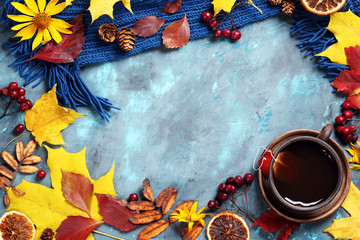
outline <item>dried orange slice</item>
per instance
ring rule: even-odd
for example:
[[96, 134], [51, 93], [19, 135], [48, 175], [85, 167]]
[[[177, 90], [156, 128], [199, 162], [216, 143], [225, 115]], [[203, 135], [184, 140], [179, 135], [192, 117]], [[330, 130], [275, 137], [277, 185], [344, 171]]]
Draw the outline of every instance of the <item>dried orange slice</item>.
[[30, 219], [24, 214], [16, 211], [11, 211], [4, 213], [0, 218], [0, 240], [33, 240], [35, 237], [35, 229], [34, 225]]
[[210, 221], [207, 226], [206, 234], [208, 239], [211, 240], [250, 240], [250, 231], [248, 226], [245, 220], [240, 216], [232, 212], [223, 212], [214, 216]]
[[304, 8], [308, 11], [314, 14], [322, 16], [329, 15], [338, 11], [343, 7], [346, 2], [346, 0], [301, 0], [301, 3]]

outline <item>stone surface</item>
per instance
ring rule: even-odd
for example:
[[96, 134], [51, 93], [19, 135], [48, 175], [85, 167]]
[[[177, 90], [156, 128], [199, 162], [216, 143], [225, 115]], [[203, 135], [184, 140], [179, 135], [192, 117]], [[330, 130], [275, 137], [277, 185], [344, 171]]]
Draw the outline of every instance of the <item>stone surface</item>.
[[[199, 201], [199, 206], [206, 206], [207, 202], [215, 197], [218, 184], [226, 180], [227, 176], [243, 175], [248, 172], [256, 174], [252, 166], [257, 150], [285, 131], [302, 128], [319, 130], [339, 113], [343, 99], [331, 93], [332, 88], [321, 72], [314, 68], [314, 62], [304, 56], [296, 46], [296, 40], [289, 35], [290, 25], [284, 17], [274, 17], [267, 20], [241, 28], [242, 38], [237, 42], [221, 39], [214, 40], [210, 37], [193, 41], [179, 50], [154, 49], [120, 61], [86, 66], [81, 73], [84, 80], [95, 93], [109, 98], [121, 111], [113, 111], [110, 123], [102, 122], [97, 114], [87, 108], [80, 108], [79, 112], [88, 114], [63, 131], [67, 151], [76, 152], [87, 146], [87, 163], [92, 177], [96, 179], [106, 173], [115, 160], [116, 165], [115, 178], [115, 189], [120, 197], [127, 198], [130, 193], [140, 192], [142, 180], [146, 177], [150, 179], [156, 196], [164, 187], [173, 186], [179, 189], [177, 202], [192, 199]], [[321, 232], [332, 224], [332, 219], [347, 215], [344, 210], [339, 210], [336, 214], [318, 223], [306, 224], [295, 230], [289, 239], [329, 239], [330, 235]], [[2, 48], [0, 55], [0, 85], [4, 86], [12, 81], [22, 81], [17, 72], [9, 66], [13, 58]], [[0, 120], [1, 148], [14, 137], [13, 128], [23, 120], [22, 113]], [[249, 190], [250, 214], [257, 217], [267, 209], [255, 182]], [[100, 227], [101, 231], [127, 239], [135, 239], [141, 229], [126, 234], [105, 225]], [[38, 99], [48, 86], [42, 84], [36, 88], [26, 87], [32, 100]], [[21, 175], [16, 184], [22, 179], [50, 186], [49, 174], [44, 180], [38, 181], [34, 175]], [[251, 230], [253, 239], [270, 239], [269, 235], [255, 225]], [[170, 228], [156, 239], [178, 239], [174, 230]], [[0, 33], [0, 42], [4, 42], [11, 33]], [[37, 153], [46, 158], [45, 149], [37, 149]], [[39, 166], [48, 172], [45, 160]], [[98, 235], [94, 235], [96, 240], [109, 239]], [[353, 172], [353, 180], [357, 179], [358, 174]], [[25, 142], [29, 140], [28, 136], [21, 139]], [[206, 239], [204, 232], [199, 239]], [[0, 212], [5, 210], [1, 205]]]

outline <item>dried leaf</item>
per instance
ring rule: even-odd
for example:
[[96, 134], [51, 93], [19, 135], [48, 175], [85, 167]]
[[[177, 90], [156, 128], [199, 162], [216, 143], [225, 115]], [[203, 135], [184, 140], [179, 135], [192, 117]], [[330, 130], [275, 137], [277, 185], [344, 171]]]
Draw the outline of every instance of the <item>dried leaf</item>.
[[9, 170], [9, 169], [4, 166], [0, 166], [0, 174], [1, 174], [8, 178], [9, 179], [13, 179], [14, 177], [14, 176], [13, 172]]
[[120, 198], [113, 198], [112, 196], [103, 194], [95, 194], [99, 203], [100, 214], [103, 216], [103, 221], [109, 224], [122, 231], [131, 231], [139, 226], [130, 222], [129, 219], [133, 216], [139, 213], [138, 211], [134, 211], [130, 210], [126, 207], [126, 202]]
[[174, 190], [174, 191], [168, 194], [165, 198], [162, 203], [162, 210], [163, 214], [167, 214], [173, 205], [176, 199], [178, 191], [176, 190]]
[[38, 163], [42, 161], [41, 157], [37, 156], [30, 156], [26, 158], [25, 158], [22, 163], [24, 165], [26, 165]]
[[20, 196], [24, 196], [25, 194], [25, 192], [16, 187], [12, 186], [11, 188], [15, 195]]
[[142, 230], [139, 234], [137, 239], [140, 240], [145, 240], [156, 237], [157, 236], [161, 233], [169, 226], [169, 222], [168, 222], [165, 220], [160, 220], [154, 223], [153, 223]]
[[19, 169], [20, 172], [23, 173], [31, 174], [36, 172], [39, 171], [39, 168], [35, 166], [31, 165], [24, 165], [26, 166], [21, 166]]
[[26, 146], [24, 150], [23, 157], [26, 158], [30, 156], [34, 151], [37, 145], [36, 141], [32, 140], [26, 145]]
[[72, 239], [81, 240], [86, 240], [89, 234], [104, 222], [93, 219], [80, 216], [69, 216], [63, 221], [62, 222], [60, 226], [56, 231], [57, 232], [55, 238], [57, 240], [74, 240]]
[[166, 28], [163, 32], [162, 38], [164, 44], [166, 48], [180, 48], [185, 45], [187, 44], [190, 39], [190, 29], [189, 24], [187, 20], [186, 13], [184, 17], [184, 18], [181, 19], [173, 23], [166, 27]]
[[171, 14], [175, 13], [180, 10], [180, 9], [182, 5], [182, 0], [175, 0], [173, 1], [168, 3], [163, 7], [161, 11], [166, 13]]
[[16, 153], [17, 159], [20, 163], [24, 158], [24, 147], [22, 142], [20, 140], [18, 143], [17, 141], [16, 148]]
[[152, 222], [161, 218], [162, 216], [162, 215], [159, 211], [153, 210], [152, 211], [148, 211], [141, 213], [135, 215], [128, 220], [134, 224], [146, 224]]
[[147, 179], [144, 179], [143, 184], [143, 193], [144, 197], [152, 202], [154, 201], [153, 193], [152, 190], [149, 179], [145, 178]]
[[164, 189], [158, 196], [155, 201], [156, 203], [156, 207], [161, 207], [164, 200], [164, 197], [165, 199], [167, 195], [175, 190], [175, 188], [174, 187], [171, 187]]
[[7, 208], [10, 204], [10, 199], [8, 193], [6, 192], [4, 196], [4, 203]]
[[155, 16], [149, 16], [142, 18], [139, 20], [132, 26], [131, 31], [136, 35], [143, 37], [148, 37], [153, 35], [156, 34], [163, 25], [166, 20], [159, 18]]
[[128, 202], [127, 206], [130, 210], [139, 211], [143, 211], [154, 210], [155, 208], [155, 206], [150, 202], [146, 201], [142, 201], [138, 202], [133, 201], [129, 203]]
[[288, 236], [291, 234], [292, 230], [299, 227], [300, 225], [299, 223], [293, 222], [291, 223], [290, 223], [285, 227], [281, 230], [277, 238], [277, 240], [287, 240]]
[[73, 205], [84, 211], [91, 217], [90, 212], [90, 204], [92, 196], [94, 191], [94, 187], [90, 180], [86, 177], [80, 174], [76, 174], [71, 172], [63, 171], [62, 169], [62, 179], [61, 181], [63, 194], [66, 200]]
[[84, 34], [83, 13], [77, 16], [69, 23], [73, 25], [69, 30], [72, 31], [72, 34], [64, 34], [60, 33], [62, 37], [62, 40], [58, 45], [54, 40], [50, 41], [47, 45], [38, 50], [38, 52], [29, 60], [36, 59], [40, 59], [48, 62], [57, 63], [65, 63], [74, 62], [74, 59], [76, 59], [82, 51], [85, 40]]
[[2, 157], [8, 165], [12, 168], [14, 169], [12, 170], [17, 170], [18, 166], [18, 164], [14, 157], [9, 153], [5, 151], [2, 152]]
[[183, 239], [190, 240], [196, 240], [201, 233], [204, 227], [200, 222], [196, 222], [193, 227], [192, 230], [193, 231], [188, 232], [188, 226], [185, 226], [182, 231], [182, 235]]
[[5, 193], [6, 189], [5, 185], [1, 182], [0, 183], [0, 187]]
[[90, 6], [88, 10], [89, 10], [92, 18], [92, 22], [93, 22], [101, 16], [103, 15], [107, 15], [111, 17], [113, 20], [113, 7], [115, 3], [122, 1], [122, 2], [127, 9], [132, 13], [131, 7], [130, 0], [105, 0], [107, 1], [99, 0], [91, 0], [90, 2]]
[[[170, 214], [170, 216], [174, 213], [179, 211], [175, 210], [177, 209], [184, 209], [185, 203], [187, 208], [190, 212], [192, 205], [193, 205], [195, 201], [193, 200], [188, 200], [190, 201], [186, 201], [182, 203], [175, 207], [175, 208]], [[170, 221], [172, 223], [177, 221], [177, 219], [174, 219], [170, 217]]]
[[7, 177], [3, 176], [1, 176], [0, 179], [0, 183], [2, 183], [7, 186], [10, 186], [11, 182]]

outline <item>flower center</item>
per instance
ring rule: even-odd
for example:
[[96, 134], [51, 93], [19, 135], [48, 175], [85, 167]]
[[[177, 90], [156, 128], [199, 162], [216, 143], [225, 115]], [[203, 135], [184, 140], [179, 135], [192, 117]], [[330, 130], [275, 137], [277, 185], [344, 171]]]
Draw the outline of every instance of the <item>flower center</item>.
[[35, 15], [32, 20], [34, 26], [38, 29], [43, 30], [49, 27], [49, 26], [51, 22], [51, 18], [47, 13], [43, 12], [42, 12]]

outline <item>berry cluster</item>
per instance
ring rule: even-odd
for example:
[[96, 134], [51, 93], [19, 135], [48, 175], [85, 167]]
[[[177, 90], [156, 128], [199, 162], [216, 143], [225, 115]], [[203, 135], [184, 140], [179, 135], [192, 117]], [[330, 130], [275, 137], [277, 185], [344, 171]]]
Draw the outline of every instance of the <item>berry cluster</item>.
[[351, 103], [346, 101], [342, 104], [342, 108], [343, 110], [342, 115], [337, 116], [335, 119], [336, 125], [337, 123], [336, 132], [338, 136], [340, 136], [342, 141], [347, 144], [351, 142], [354, 143], [358, 140], [358, 135], [354, 132], [356, 132], [357, 126], [351, 124], [347, 126], [345, 124], [358, 119], [352, 119], [353, 115], [353, 112], [351, 111], [352, 107]]
[[[251, 173], [246, 173], [243, 178], [239, 175], [235, 177], [228, 177], [226, 181], [226, 183], [220, 183], [218, 187], [218, 192], [215, 200], [211, 200], [209, 201], [207, 206], [211, 209], [219, 209], [222, 202], [224, 202], [224, 203], [228, 200], [230, 195], [231, 195], [231, 199], [230, 199], [235, 205], [234, 200], [234, 195], [236, 192], [245, 194], [246, 197], [246, 191], [253, 181], [254, 177]], [[242, 187], [246, 188], [245, 189], [245, 193], [238, 191], [237, 188], [241, 188]], [[227, 209], [225, 210], [229, 210], [231, 209]]]
[[228, 28], [222, 29], [224, 30], [219, 29], [223, 21], [222, 22], [221, 20], [220, 25], [214, 16], [208, 11], [204, 11], [201, 16], [202, 20], [208, 22], [211, 29], [213, 29], [213, 35], [215, 38], [219, 38], [222, 36], [226, 38], [232, 37], [230, 39], [237, 40], [241, 38], [241, 33], [238, 29], [237, 31], [232, 25], [233, 30], [231, 30]]

